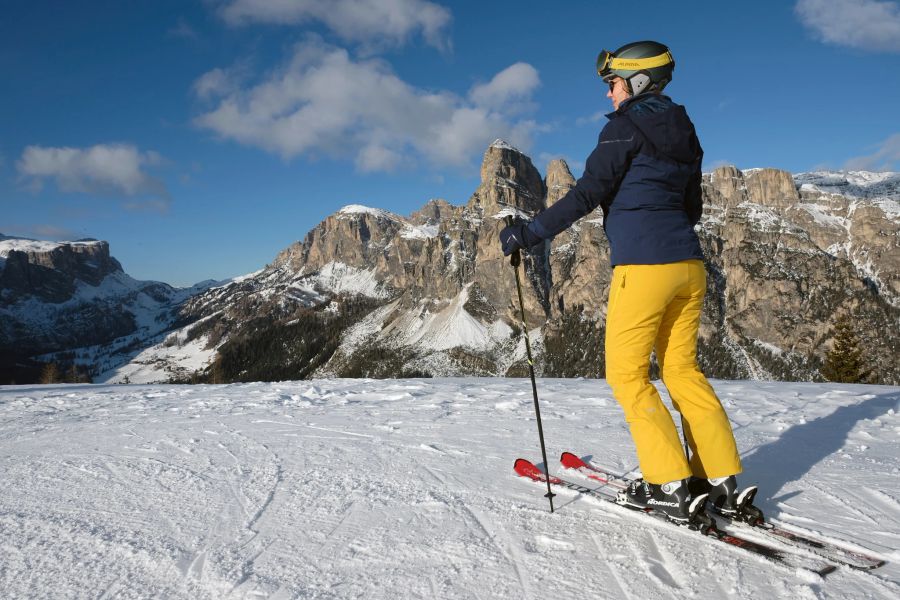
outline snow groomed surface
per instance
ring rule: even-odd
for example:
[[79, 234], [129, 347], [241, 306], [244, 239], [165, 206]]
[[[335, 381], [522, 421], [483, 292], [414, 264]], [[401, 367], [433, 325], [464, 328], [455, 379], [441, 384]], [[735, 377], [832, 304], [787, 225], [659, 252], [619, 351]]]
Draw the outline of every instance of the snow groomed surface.
[[[772, 521], [881, 555], [889, 564], [869, 573], [840, 568], [825, 579], [711, 543], [693, 544], [681, 533], [650, 526], [574, 492], [559, 491], [552, 516], [540, 487], [515, 475], [509, 467], [514, 457], [540, 455], [528, 379], [430, 379], [422, 380], [327, 380], [211, 386], [0, 386], [0, 588], [8, 598], [578, 598], [591, 597], [644, 598], [699, 597], [894, 598], [900, 596], [900, 406], [900, 387], [713, 381], [733, 421], [745, 468], [743, 480], [761, 486], [755, 502]], [[549, 457], [574, 447], [603, 457], [609, 468], [625, 474], [635, 468], [633, 450], [621, 412], [603, 380], [538, 380]]]

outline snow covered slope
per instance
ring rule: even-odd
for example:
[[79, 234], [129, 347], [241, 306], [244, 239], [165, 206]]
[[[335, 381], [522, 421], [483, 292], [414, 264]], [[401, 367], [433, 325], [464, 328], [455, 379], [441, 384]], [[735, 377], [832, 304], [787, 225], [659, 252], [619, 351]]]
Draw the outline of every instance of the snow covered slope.
[[[744, 460], [744, 481], [760, 483], [760, 508], [781, 524], [867, 548], [891, 562], [871, 574], [842, 569], [824, 579], [795, 571], [572, 493], [559, 492], [556, 514], [549, 514], [541, 487], [513, 475], [512, 462], [520, 454], [537, 461], [539, 455], [529, 380], [490, 378], [418, 380], [331, 380], [215, 386], [64, 386], [0, 387], [0, 584], [3, 598], [499, 598], [900, 598], [900, 415], [900, 387], [713, 381], [731, 416]], [[550, 457], [569, 449], [623, 471], [634, 468], [633, 449], [621, 413], [603, 380], [542, 380], [538, 382]]]
[[885, 210], [895, 217], [900, 216], [900, 172], [838, 171], [818, 171], [813, 172], [794, 174], [794, 179], [798, 186], [827, 193], [838, 194], [857, 199], [871, 199], [883, 202]]

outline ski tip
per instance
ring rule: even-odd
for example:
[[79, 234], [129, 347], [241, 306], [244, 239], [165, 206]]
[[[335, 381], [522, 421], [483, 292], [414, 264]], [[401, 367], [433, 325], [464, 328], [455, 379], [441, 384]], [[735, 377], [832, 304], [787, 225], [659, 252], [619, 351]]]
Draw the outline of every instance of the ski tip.
[[568, 468], [579, 468], [588, 466], [581, 458], [574, 454], [570, 452], [563, 452], [560, 458], [560, 461], [563, 467]]
[[522, 458], [517, 458], [514, 464], [514, 469], [517, 474], [521, 476], [537, 480], [541, 480], [544, 474], [532, 463], [526, 459]]
[[547, 482], [549, 478], [549, 483], [556, 484], [562, 483], [560, 479], [556, 477], [548, 475], [531, 462], [523, 458], [520, 458], [515, 461], [514, 469], [518, 475], [540, 482]]

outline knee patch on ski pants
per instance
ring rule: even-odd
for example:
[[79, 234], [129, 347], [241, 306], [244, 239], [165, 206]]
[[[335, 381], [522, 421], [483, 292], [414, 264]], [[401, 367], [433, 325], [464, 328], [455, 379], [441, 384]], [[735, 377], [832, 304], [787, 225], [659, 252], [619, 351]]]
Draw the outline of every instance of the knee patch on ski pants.
[[[633, 438], [644, 478], [651, 483], [662, 483], [691, 476], [716, 477], [740, 473], [741, 466], [730, 424], [719, 400], [696, 364], [696, 346], [703, 298], [705, 294], [705, 269], [701, 260], [692, 260], [660, 265], [622, 265], [615, 267], [610, 292], [606, 324], [606, 376], [616, 398], [622, 407]], [[650, 356], [655, 347], [664, 382], [676, 408], [684, 417], [688, 442], [692, 456], [688, 465], [677, 429], [656, 388], [649, 380]]]

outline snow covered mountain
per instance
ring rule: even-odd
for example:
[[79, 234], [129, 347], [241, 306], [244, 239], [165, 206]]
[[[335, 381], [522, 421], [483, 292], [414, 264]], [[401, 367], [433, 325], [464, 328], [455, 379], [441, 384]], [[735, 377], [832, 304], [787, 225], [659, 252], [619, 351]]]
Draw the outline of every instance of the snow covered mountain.
[[95, 376], [132, 358], [137, 350], [157, 342], [163, 332], [172, 328], [179, 318], [177, 309], [185, 300], [209, 287], [210, 281], [190, 288], [176, 289], [162, 282], [135, 280], [126, 274], [117, 260], [110, 256], [109, 245], [102, 241], [46, 242], [0, 235], [0, 367], [4, 380], [13, 381], [18, 376], [26, 380], [34, 377], [33, 370], [40, 367], [32, 359], [44, 362], [69, 362], [75, 349], [82, 358], [78, 363], [83, 371], [90, 367], [90, 375]]
[[[216, 370], [206, 371], [207, 380], [228, 381], [267, 377], [256, 356], [277, 353], [278, 378], [303, 376], [494, 375], [526, 373], [512, 270], [500, 252], [497, 235], [505, 215], [532, 215], [561, 198], [575, 182], [564, 161], [552, 161], [543, 178], [527, 156], [499, 141], [485, 152], [481, 184], [463, 207], [434, 199], [409, 217], [353, 204], [326, 218], [302, 240], [284, 250], [263, 271], [190, 300], [183, 314], [202, 321], [200, 328], [217, 346]], [[704, 176], [705, 214], [699, 230], [712, 276], [701, 331], [701, 361], [710, 375], [733, 378], [815, 380], [838, 314], [853, 314], [878, 382], [900, 382], [900, 350], [895, 333], [900, 322], [900, 229], [898, 174], [834, 173], [791, 174], [773, 169], [740, 170], [726, 166]], [[610, 276], [609, 251], [600, 215], [590, 216], [526, 258], [525, 312], [539, 358], [538, 372], [563, 376], [602, 374], [602, 332]], [[140, 368], [132, 365], [111, 380], [158, 381], [158, 354], [151, 352]]]
[[[136, 340], [127, 361], [109, 359], [107, 346], [74, 351], [75, 361], [93, 369], [96, 380], [114, 382], [290, 380], [314, 376], [511, 375], [526, 373], [513, 273], [500, 251], [498, 232], [507, 215], [533, 215], [561, 198], [576, 182], [564, 161], [551, 161], [544, 178], [525, 155], [500, 140], [487, 148], [481, 170], [481, 183], [464, 206], [433, 199], [413, 215], [403, 216], [380, 209], [351, 204], [330, 216], [259, 271], [166, 305], [171, 316], [160, 319], [154, 344]], [[900, 383], [900, 173], [820, 172], [794, 175], [778, 170], [723, 167], [704, 175], [705, 215], [698, 229], [711, 275], [701, 329], [700, 360], [709, 375], [730, 378], [816, 380], [837, 316], [852, 315], [876, 382]], [[527, 321], [538, 357], [537, 372], [555, 376], [603, 375], [602, 334], [610, 276], [609, 251], [599, 211], [525, 257], [525, 300]]]
[[[513, 475], [513, 461], [520, 456], [540, 461], [528, 379], [473, 379], [339, 380], [187, 386], [0, 386], [0, 588], [3, 598], [154, 598], [208, 600], [272, 598], [395, 599], [703, 598], [896, 599], [900, 588], [900, 444], [900, 388], [864, 385], [712, 381], [732, 420], [744, 468], [740, 482], [760, 484], [756, 503], [770, 519], [789, 529], [876, 554], [889, 562], [872, 573], [841, 567], [824, 579], [802, 570], [780, 566], [735, 548], [566, 490], [559, 490], [550, 515], [543, 487]], [[617, 403], [603, 380], [538, 380], [550, 470], [560, 474], [559, 453], [571, 450], [621, 472], [635, 468], [634, 450]]]

